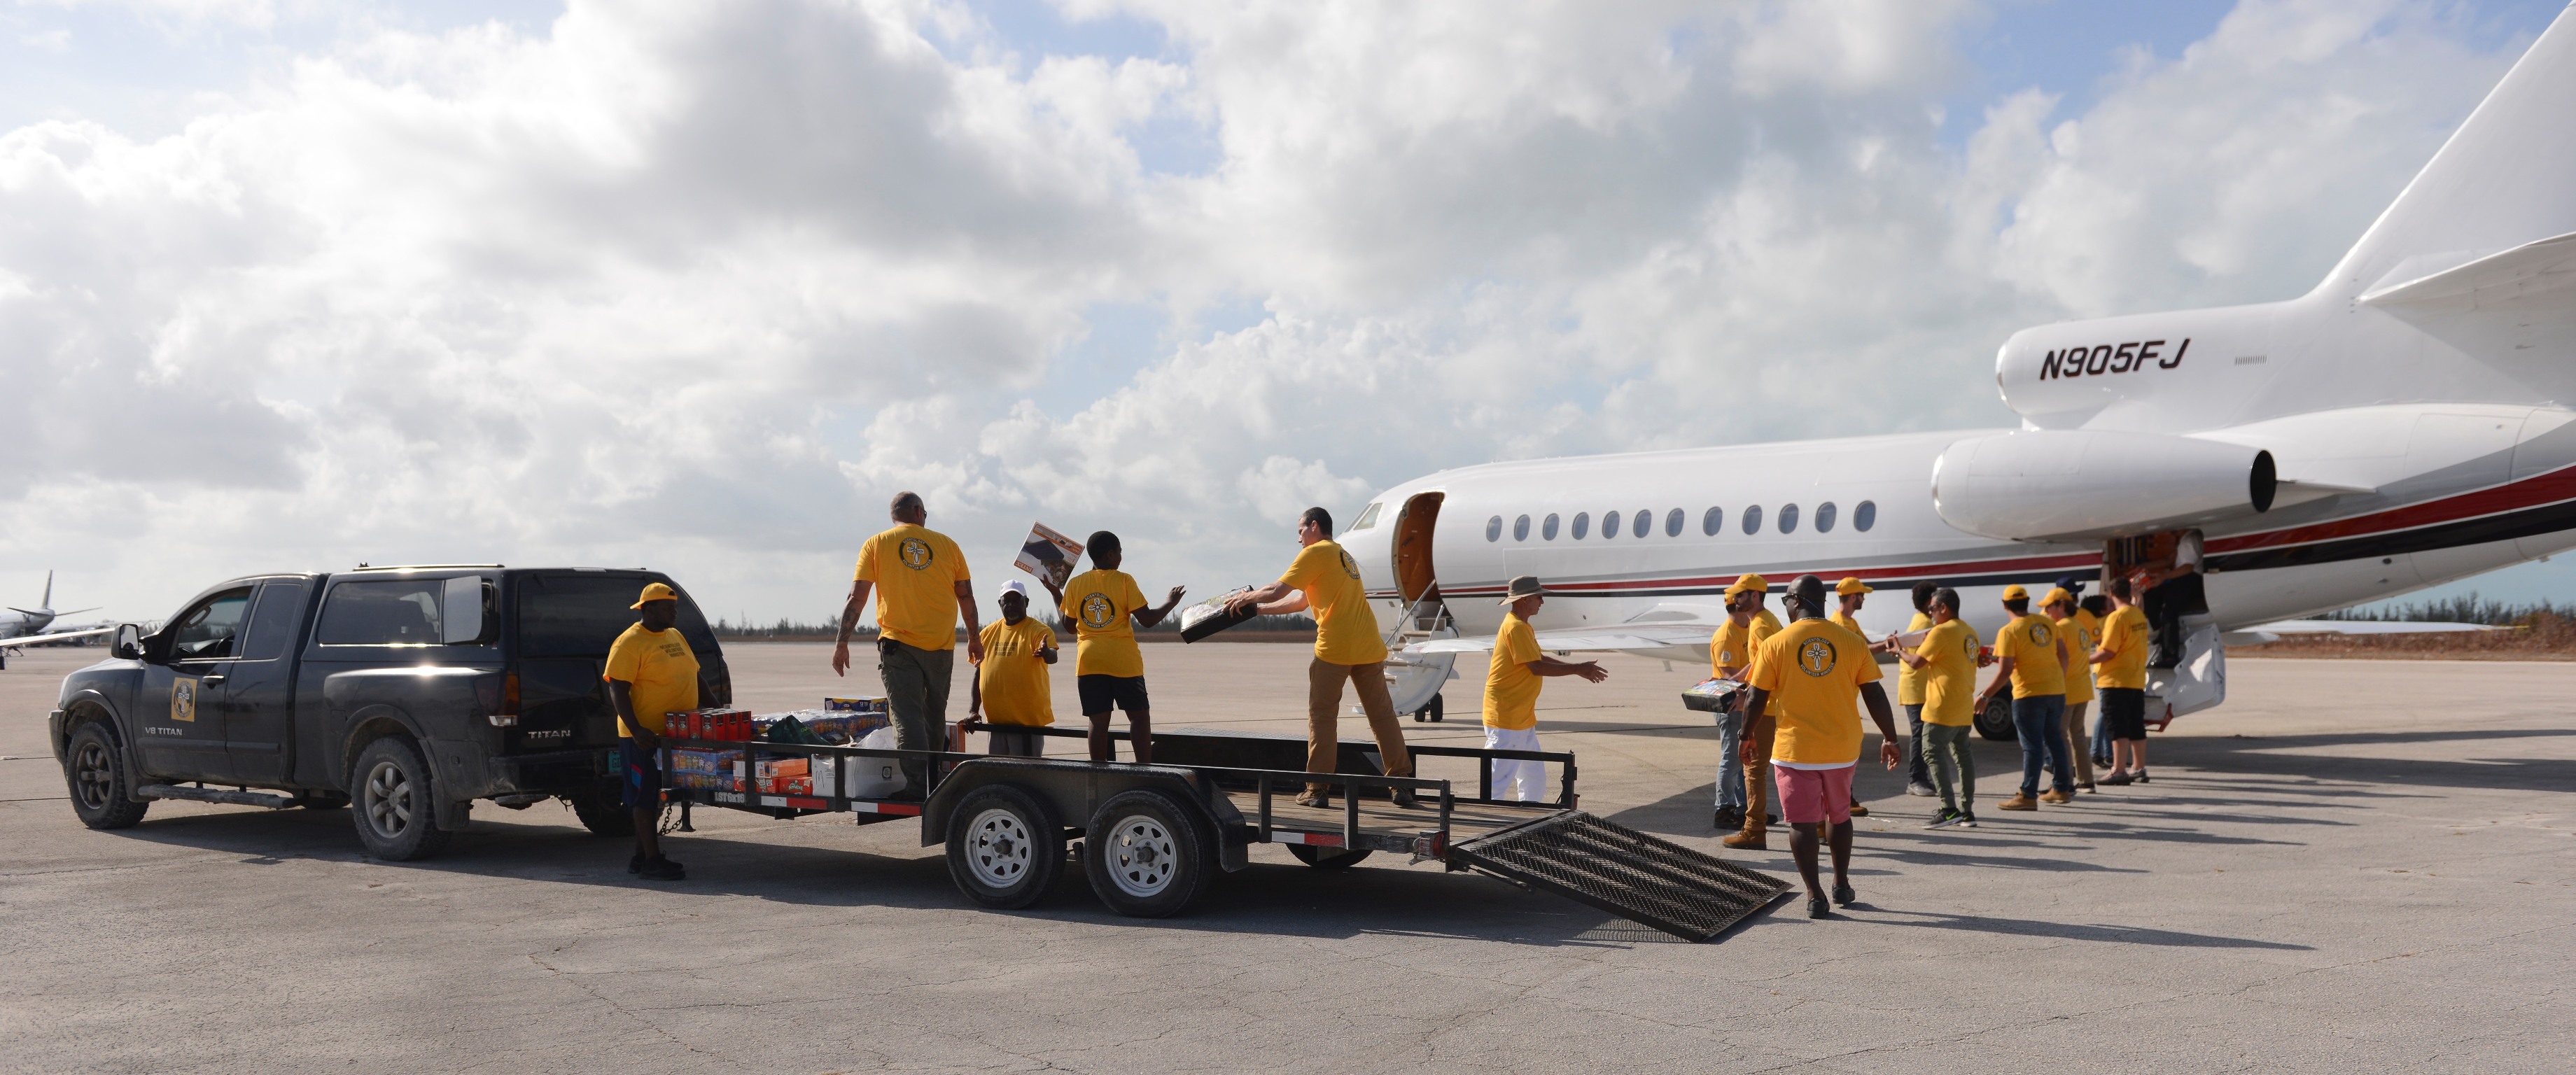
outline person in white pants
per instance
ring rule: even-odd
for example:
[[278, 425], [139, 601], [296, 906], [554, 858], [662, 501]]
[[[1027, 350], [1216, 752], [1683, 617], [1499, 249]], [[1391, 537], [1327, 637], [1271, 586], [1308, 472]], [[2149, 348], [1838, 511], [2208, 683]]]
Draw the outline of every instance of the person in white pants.
[[[1487, 750], [1539, 751], [1534, 707], [1541, 690], [1540, 677], [1575, 675], [1595, 684], [1607, 678], [1597, 662], [1567, 662], [1543, 655], [1529, 621], [1543, 606], [1545, 594], [1536, 576], [1521, 576], [1511, 579], [1501, 603], [1511, 607], [1495, 638], [1483, 700], [1483, 720]], [[1546, 783], [1544, 763], [1537, 760], [1497, 760], [1492, 762], [1494, 798], [1521, 801], [1542, 801]]]

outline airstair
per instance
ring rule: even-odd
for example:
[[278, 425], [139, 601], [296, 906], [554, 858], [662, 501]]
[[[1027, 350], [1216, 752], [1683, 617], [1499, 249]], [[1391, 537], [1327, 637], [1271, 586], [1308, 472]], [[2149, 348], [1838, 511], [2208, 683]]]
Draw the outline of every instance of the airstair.
[[1447, 856], [1454, 869], [1461, 866], [1533, 889], [1541, 889], [1697, 943], [1715, 941], [1739, 922], [1790, 893], [1783, 881], [1577, 810], [1567, 809], [1454, 844]]
[[1384, 667], [1393, 706], [1398, 713], [1415, 713], [1418, 718], [1441, 719], [1441, 709], [1434, 704], [1446, 682], [1453, 677], [1454, 654], [1406, 654], [1404, 648], [1422, 641], [1458, 638], [1458, 630], [1435, 586], [1414, 602], [1399, 616], [1384, 640], [1389, 653]]

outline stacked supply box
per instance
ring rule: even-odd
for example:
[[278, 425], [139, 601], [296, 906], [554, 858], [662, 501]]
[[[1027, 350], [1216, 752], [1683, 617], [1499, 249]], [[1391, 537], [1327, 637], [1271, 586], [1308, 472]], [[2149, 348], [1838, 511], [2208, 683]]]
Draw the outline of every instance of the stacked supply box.
[[805, 796], [815, 794], [807, 759], [800, 757], [763, 760], [755, 763], [751, 783], [751, 790], [761, 793]]
[[742, 758], [742, 751], [675, 749], [670, 751], [668, 779], [672, 787], [731, 791], [740, 790], [735, 776]]

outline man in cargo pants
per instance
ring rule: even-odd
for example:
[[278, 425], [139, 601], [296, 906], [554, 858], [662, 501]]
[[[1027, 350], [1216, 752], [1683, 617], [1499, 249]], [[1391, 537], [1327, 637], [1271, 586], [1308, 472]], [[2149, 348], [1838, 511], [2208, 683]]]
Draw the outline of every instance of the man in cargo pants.
[[664, 856], [657, 837], [664, 785], [659, 752], [668, 713], [698, 709], [701, 669], [687, 640], [674, 628], [678, 617], [677, 593], [668, 585], [656, 581], [645, 586], [633, 608], [639, 619], [614, 641], [602, 672], [621, 735], [619, 752], [624, 802], [632, 812], [636, 849], [628, 870], [648, 880], [682, 880], [685, 868]]
[[[1282, 578], [1269, 586], [1234, 596], [1228, 603], [1229, 612], [1238, 613], [1248, 605], [1261, 615], [1284, 615], [1311, 609], [1317, 622], [1315, 656], [1310, 665], [1308, 773], [1336, 772], [1339, 754], [1338, 713], [1344, 683], [1349, 683], [1360, 700], [1389, 776], [1412, 776], [1414, 769], [1388, 691], [1384, 671], [1387, 650], [1367, 600], [1356, 562], [1330, 536], [1331, 517], [1323, 507], [1310, 507], [1301, 516], [1296, 533], [1302, 549]], [[1298, 801], [1307, 806], [1329, 806], [1329, 786], [1310, 783]], [[1391, 796], [1398, 807], [1418, 805], [1411, 790], [1398, 788]]]
[[[983, 649], [968, 569], [957, 545], [946, 536], [925, 528], [926, 508], [916, 492], [897, 493], [889, 507], [894, 526], [869, 538], [861, 550], [839, 627], [831, 665], [837, 676], [847, 672], [850, 636], [872, 590], [878, 599], [880, 670], [899, 750], [943, 750], [946, 742], [945, 710], [952, 677], [956, 627], [963, 617], [970, 660], [981, 662]], [[904, 761], [908, 797], [926, 797], [931, 769], [920, 761]]]

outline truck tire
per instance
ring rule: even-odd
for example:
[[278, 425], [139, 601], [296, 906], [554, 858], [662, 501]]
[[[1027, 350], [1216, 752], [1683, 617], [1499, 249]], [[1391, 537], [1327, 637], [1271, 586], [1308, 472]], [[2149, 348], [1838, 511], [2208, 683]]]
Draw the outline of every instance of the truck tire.
[[1212, 835], [1197, 813], [1160, 791], [1139, 788], [1111, 797], [1093, 816], [1086, 835], [1085, 869], [1095, 894], [1114, 912], [1128, 917], [1167, 917], [1184, 909], [1212, 882], [1214, 860]]
[[2011, 702], [2007, 692], [1998, 692], [1992, 703], [1976, 714], [1973, 719], [1974, 726], [1982, 738], [1992, 741], [2017, 741], [2018, 733], [2012, 717]]
[[596, 836], [619, 838], [633, 836], [635, 831], [634, 811], [624, 805], [622, 795], [615, 792], [592, 791], [565, 797], [584, 829]]
[[406, 736], [390, 735], [369, 742], [360, 752], [349, 781], [355, 807], [353, 818], [360, 839], [370, 856], [389, 861], [411, 861], [429, 857], [444, 849], [451, 834], [436, 827], [437, 791], [429, 766], [418, 748]]
[[81, 724], [69, 738], [64, 765], [70, 800], [78, 818], [89, 828], [103, 830], [125, 829], [140, 823], [150, 803], [131, 800], [131, 778], [120, 761], [120, 752], [106, 727], [96, 720]]
[[988, 908], [1021, 909], [1039, 900], [1053, 884], [1066, 857], [1061, 828], [1044, 806], [1022, 790], [1005, 785], [984, 785], [967, 794], [951, 812], [946, 840], [946, 860], [954, 885], [970, 899]]
[[1339, 870], [1349, 868], [1368, 858], [1371, 852], [1365, 849], [1355, 851], [1339, 848], [1325, 848], [1302, 844], [1289, 844], [1288, 848], [1293, 856], [1309, 866], [1325, 870]]

